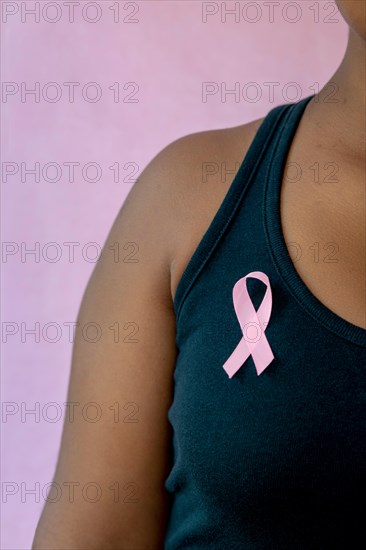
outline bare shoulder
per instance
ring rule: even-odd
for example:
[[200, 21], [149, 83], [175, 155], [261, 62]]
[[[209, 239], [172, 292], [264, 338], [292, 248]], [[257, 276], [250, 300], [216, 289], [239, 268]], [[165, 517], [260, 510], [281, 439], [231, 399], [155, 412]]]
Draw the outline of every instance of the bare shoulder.
[[170, 143], [156, 154], [143, 170], [138, 180], [130, 191], [123, 206], [124, 215], [120, 216], [121, 220], [135, 227], [135, 232], [142, 246], [146, 238], [154, 242], [154, 247], [149, 247], [169, 271], [169, 285], [164, 287], [165, 301], [171, 306], [179, 280], [189, 260], [224, 198], [264, 117], [240, 125], [227, 128], [201, 131], [185, 135]]
[[171, 223], [169, 233], [170, 287], [171, 300], [174, 300], [175, 292], [184, 270], [228, 191], [237, 172], [264, 117], [242, 125], [227, 128], [202, 131], [186, 135], [169, 144], [155, 159], [155, 165], [160, 172], [158, 179], [168, 182], [165, 198], [170, 203], [164, 210], [170, 213]]
[[[179, 138], [168, 145], [157, 155], [151, 165], [156, 161], [156, 166], [159, 165], [165, 176], [169, 176], [169, 185], [181, 206], [181, 193], [184, 189], [190, 192], [197, 190], [197, 183], [200, 182], [199, 190], [204, 191], [205, 187], [210, 188], [214, 182], [230, 181], [230, 172], [233, 168], [229, 163], [241, 163], [253, 139], [256, 132], [265, 117], [238, 126], [227, 128], [202, 131], [189, 134]], [[217, 172], [215, 163], [226, 163], [227, 167], [228, 177], [224, 178], [221, 174], [216, 179]]]

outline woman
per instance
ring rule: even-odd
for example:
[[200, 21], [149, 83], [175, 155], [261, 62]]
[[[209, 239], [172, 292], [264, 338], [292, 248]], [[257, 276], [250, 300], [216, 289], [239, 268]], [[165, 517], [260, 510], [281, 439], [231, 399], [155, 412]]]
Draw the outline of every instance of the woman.
[[[103, 413], [94, 423], [81, 414], [66, 422], [54, 481], [63, 496], [45, 506], [34, 538], [33, 549], [212, 549], [356, 548], [366, 533], [363, 520], [366, 461], [365, 178], [365, 0], [336, 1], [350, 28], [347, 50], [341, 65], [320, 93], [273, 109], [265, 117], [238, 127], [190, 134], [169, 145], [153, 159], [129, 194], [111, 230], [103, 254], [89, 282], [81, 306], [74, 348], [68, 402], [97, 404]], [[201, 176], [206, 162], [232, 167], [239, 158], [243, 161], [234, 179]], [[138, 244], [139, 262], [117, 262], [109, 247], [129, 241]], [[92, 345], [83, 339], [82, 327], [89, 322], [99, 322], [107, 335]], [[115, 323], [127, 328], [116, 338]]]

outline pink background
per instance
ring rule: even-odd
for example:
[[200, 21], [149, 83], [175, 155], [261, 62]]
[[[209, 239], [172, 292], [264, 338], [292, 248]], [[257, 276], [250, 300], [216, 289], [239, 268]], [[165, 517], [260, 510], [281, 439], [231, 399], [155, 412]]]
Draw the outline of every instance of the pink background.
[[[62, 98], [57, 102], [35, 101], [32, 95], [21, 101], [20, 93], [2, 97], [2, 241], [13, 243], [15, 253], [8, 256], [3, 251], [2, 316], [3, 341], [2, 396], [3, 404], [2, 427], [2, 549], [29, 549], [44, 500], [25, 491], [52, 480], [63, 419], [51, 422], [56, 408], [42, 409], [47, 403], [54, 402], [62, 408], [66, 398], [72, 347], [65, 323], [75, 321], [82, 295], [94, 265], [80, 252], [85, 243], [96, 242], [101, 246], [133, 182], [123, 180], [128, 173], [122, 167], [128, 162], [138, 163], [139, 171], [168, 143], [188, 133], [239, 125], [264, 115], [271, 107], [312, 94], [316, 82], [321, 87], [332, 75], [340, 63], [346, 47], [347, 27], [337, 11], [332, 16], [333, 2], [300, 1], [295, 3], [302, 12], [299, 22], [288, 22], [296, 16], [294, 3], [280, 1], [272, 23], [265, 2], [251, 2], [246, 19], [254, 19], [256, 9], [263, 12], [257, 22], [249, 22], [242, 16], [237, 23], [231, 15], [225, 23], [220, 12], [202, 22], [202, 3], [198, 1], [164, 1], [120, 2], [120, 22], [114, 22], [110, 7], [116, 2], [102, 1], [97, 3], [102, 13], [99, 22], [91, 23], [81, 17], [81, 7], [88, 3], [81, 1], [73, 23], [68, 22], [68, 10], [58, 1], [62, 15], [60, 22], [51, 23], [44, 19], [56, 17], [52, 8], [36, 24], [30, 16], [22, 23], [20, 11], [2, 22], [2, 82], [26, 83], [29, 88], [55, 81], [62, 87]], [[242, 86], [255, 81], [263, 93], [257, 102], [250, 102], [247, 95], [237, 103], [231, 94], [222, 101], [218, 93], [202, 103], [201, 86], [206, 81], [224, 83], [231, 90], [237, 81]], [[19, 173], [5, 179], [4, 162], [24, 163], [28, 166], [57, 162], [63, 170], [59, 182], [48, 182], [41, 176], [39, 183], [29, 174], [23, 182]], [[40, 335], [40, 342], [23, 332], [39, 322], [41, 329], [49, 322], [58, 323], [61, 330], [60, 339], [53, 343]], [[123, 91], [123, 83], [136, 82], [139, 87], [135, 103], [115, 103], [108, 87], [119, 81], [123, 98], [133, 88]], [[79, 90], [87, 82], [98, 82], [104, 94], [98, 103], [90, 103], [83, 99]], [[82, 177], [81, 167], [88, 162], [98, 162], [103, 174], [99, 182], [91, 182]], [[30, 250], [39, 242], [41, 253], [38, 263], [32, 255], [20, 256], [21, 243]], [[289, 82], [296, 82], [303, 93], [298, 97], [281, 95]], [[69, 102], [64, 82], [80, 82], [73, 104]], [[64, 162], [79, 162], [74, 182], [70, 182]], [[72, 241], [81, 244], [75, 250], [75, 262], [69, 262], [68, 248], [63, 243]], [[121, 165], [120, 182], [114, 182], [110, 166], [117, 162]], [[58, 243], [61, 258], [51, 263], [55, 248], [42, 248], [49, 242]], [[22, 409], [40, 407], [40, 418], [20, 413]], [[278, 82], [272, 101], [263, 82]], [[139, 7], [134, 23], [123, 22], [135, 5]], [[4, 415], [5, 402], [12, 402], [13, 415]], [[319, 7], [319, 22], [314, 21], [313, 5]], [[16, 493], [5, 498], [9, 481]], [[11, 322], [17, 333], [6, 337]], [[96, 12], [91, 7], [86, 16], [92, 18]], [[52, 339], [56, 332], [49, 328], [48, 339]], [[220, 8], [221, 2], [210, 2], [211, 6]], [[34, 2], [25, 2], [28, 8], [34, 7]], [[226, 2], [227, 8], [232, 8], [235, 2]], [[20, 2], [10, 2], [20, 10]], [[95, 252], [93, 248], [88, 249], [91, 258]]]

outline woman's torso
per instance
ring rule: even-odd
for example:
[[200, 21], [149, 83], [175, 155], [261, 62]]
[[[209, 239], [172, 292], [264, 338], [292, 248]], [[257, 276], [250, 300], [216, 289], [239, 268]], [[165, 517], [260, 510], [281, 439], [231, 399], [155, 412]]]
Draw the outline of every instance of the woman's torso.
[[[173, 430], [174, 463], [164, 485], [173, 498], [165, 550], [176, 550], [184, 548], [319, 549], [354, 547], [358, 536], [365, 536], [363, 494], [366, 484], [366, 431], [364, 419], [366, 411], [366, 332], [364, 300], [364, 216], [361, 172], [321, 141], [321, 131], [316, 134], [302, 102], [277, 107], [252, 127], [257, 132], [235, 177], [223, 177], [220, 169], [214, 184], [199, 177], [204, 162], [232, 169], [240, 154], [240, 128], [232, 130], [233, 143], [202, 149], [202, 156], [192, 170], [198, 177], [191, 184], [194, 192], [181, 196], [186, 212], [180, 224], [183, 231], [172, 267], [172, 287], [177, 324], [176, 342], [178, 353], [174, 377], [174, 398], [168, 414]], [[234, 283], [252, 271], [262, 271], [269, 277], [273, 300], [269, 323], [264, 332], [275, 358], [258, 377], [251, 354], [231, 379], [222, 367], [243, 336], [231, 297]], [[248, 289], [256, 312], [263, 299], [263, 284], [249, 278]], [[290, 254], [302, 252], [299, 260], [292, 264]], [[293, 170], [300, 167], [303, 175], [297, 182]], [[339, 170], [330, 182], [335, 163]], [[319, 181], [313, 179], [319, 165]], [[291, 168], [285, 177], [284, 163]], [[283, 222], [283, 240], [279, 217]]]

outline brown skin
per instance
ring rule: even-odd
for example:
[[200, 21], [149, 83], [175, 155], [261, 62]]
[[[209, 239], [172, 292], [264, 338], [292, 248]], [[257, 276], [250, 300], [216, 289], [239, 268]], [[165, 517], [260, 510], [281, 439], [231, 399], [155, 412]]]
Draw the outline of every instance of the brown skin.
[[366, 14], [366, 5], [365, 0], [336, 0], [336, 3], [340, 12], [352, 31], [356, 32], [362, 40], [366, 41], [366, 26], [365, 22]]
[[[172, 302], [179, 281], [188, 262], [226, 194], [233, 179], [231, 174], [222, 183], [220, 173], [202, 182], [202, 162], [226, 162], [229, 169], [242, 160], [263, 118], [237, 127], [188, 135], [169, 145], [152, 160], [130, 192], [110, 232], [101, 261], [97, 264], [83, 297], [78, 319], [81, 325], [89, 321], [97, 322], [103, 327], [134, 320], [139, 326], [138, 343], [113, 343], [112, 331], [104, 330], [109, 336], [92, 345], [85, 342], [80, 333], [76, 333], [67, 401], [98, 402], [103, 410], [102, 421], [90, 424], [77, 415], [74, 423], [65, 423], [54, 481], [60, 484], [72, 480], [84, 484], [93, 481], [102, 486], [103, 496], [99, 502], [91, 504], [77, 497], [72, 505], [64, 495], [57, 503], [45, 505], [35, 536], [32, 549], [162, 550], [171, 503], [163, 485], [172, 464], [169, 448], [172, 435], [166, 414], [173, 398], [173, 376], [177, 353], [175, 345], [176, 325]], [[364, 87], [365, 41], [365, 2], [341, 0], [337, 3], [351, 26], [347, 50], [341, 65], [329, 81], [338, 84], [337, 103], [328, 103], [327, 84], [307, 107], [288, 155], [287, 163], [297, 162], [304, 172], [301, 180], [295, 184], [284, 176], [281, 191], [281, 218], [285, 241], [299, 243], [305, 252], [315, 242], [320, 243], [320, 262], [309, 251], [294, 265], [306, 285], [326, 306], [345, 319], [366, 329], [365, 292], [365, 146], [365, 91]], [[139, 264], [115, 263], [107, 248], [115, 242], [135, 241], [139, 246]], [[137, 423], [114, 423], [108, 407], [115, 403], [138, 403]], [[130, 493], [122, 487], [127, 482], [137, 483], [139, 503], [127, 503], [122, 500]], [[327, 251], [321, 247], [329, 241], [338, 244], [337, 263], [324, 262]], [[323, 182], [329, 171], [322, 169], [328, 161], [339, 166], [336, 182]], [[119, 502], [114, 502], [108, 487], [118, 480], [121, 489]], [[314, 172], [311, 168], [317, 161], [320, 167], [321, 184], [314, 182]], [[132, 411], [121, 408], [122, 418]]]

